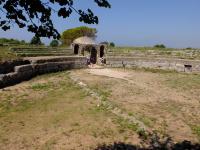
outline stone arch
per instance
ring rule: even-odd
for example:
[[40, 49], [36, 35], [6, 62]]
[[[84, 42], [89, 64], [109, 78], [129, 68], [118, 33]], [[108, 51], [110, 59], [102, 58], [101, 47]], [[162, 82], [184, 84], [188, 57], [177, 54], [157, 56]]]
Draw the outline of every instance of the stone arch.
[[79, 54], [79, 46], [80, 45], [76, 44], [74, 46], [74, 54], [77, 55]]

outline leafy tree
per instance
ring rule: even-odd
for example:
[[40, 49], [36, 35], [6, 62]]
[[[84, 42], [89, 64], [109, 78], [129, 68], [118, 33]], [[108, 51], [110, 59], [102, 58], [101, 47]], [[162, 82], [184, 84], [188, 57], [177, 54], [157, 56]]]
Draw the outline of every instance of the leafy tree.
[[167, 47], [163, 44], [158, 44], [153, 47], [155, 48], [165, 48]]
[[70, 45], [75, 39], [83, 36], [87, 36], [93, 38], [97, 37], [96, 36], [97, 30], [95, 28], [91, 28], [84, 26], [79, 27], [70, 29], [69, 29], [63, 32], [61, 39], [64, 46], [65, 45]]
[[[84, 11], [80, 9], [74, 7], [74, 0], [20, 0], [0, 0], [0, 28], [4, 30], [5, 31], [10, 29], [13, 24], [17, 24], [19, 28], [27, 28], [28, 31], [31, 32], [35, 33], [36, 36], [41, 37], [52, 37], [56, 39], [60, 38], [60, 34], [58, 32], [55, 28], [52, 20], [51, 19], [53, 13], [56, 13], [58, 17], [66, 18], [70, 17], [73, 12], [77, 13], [80, 17], [79, 16], [79, 21], [82, 22], [89, 24], [98, 24], [98, 17], [93, 13], [91, 9], [87, 9], [87, 11]], [[94, 4], [95, 3], [100, 7], [110, 8], [111, 6], [108, 1], [109, 0], [94, 0]]]
[[50, 44], [51, 47], [58, 47], [59, 44], [58, 40], [52, 40]]
[[110, 47], [115, 47], [115, 43], [113, 42], [111, 42], [110, 45]]
[[36, 36], [35, 36], [31, 39], [30, 44], [33, 45], [42, 45], [42, 43], [40, 39], [40, 37]]

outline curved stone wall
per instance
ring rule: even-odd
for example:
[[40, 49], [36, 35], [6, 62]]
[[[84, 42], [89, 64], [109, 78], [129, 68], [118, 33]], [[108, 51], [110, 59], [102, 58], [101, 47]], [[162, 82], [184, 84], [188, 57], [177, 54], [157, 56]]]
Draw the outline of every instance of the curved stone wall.
[[139, 67], [150, 68], [159, 69], [163, 69], [174, 70], [180, 72], [200, 72], [200, 61], [198, 60], [193, 60], [179, 59], [161, 58], [135, 57], [108, 57], [107, 60], [107, 66], [110, 67], [123, 67], [128, 68]]
[[[0, 88], [2, 88], [13, 85], [22, 81], [28, 80], [35, 76], [42, 74], [54, 72], [62, 71], [70, 69], [86, 68], [87, 67], [86, 62], [86, 57], [74, 56], [68, 57], [70, 56], [65, 56], [67, 57], [39, 57], [25, 58], [27, 59], [22, 61], [22, 65], [14, 62], [9, 65], [6, 66], [4, 71], [1, 71], [5, 74], [0, 73]], [[164, 58], [160, 58], [130, 57], [107, 57], [107, 67], [120, 67], [129, 68], [138, 67], [155, 68], [162, 69], [175, 70], [181, 72], [200, 72], [200, 61], [198, 60], [173, 59]]]
[[0, 74], [5, 74], [11, 72], [15, 71], [14, 70], [14, 67], [17, 66], [28, 64], [30, 64], [30, 61], [29, 60], [17, 59], [19, 60], [8, 61], [0, 62]]
[[28, 80], [35, 76], [42, 74], [55, 72], [67, 70], [69, 69], [84, 68], [86, 67], [86, 58], [84, 57], [63, 57], [45, 58], [39, 57], [41, 58], [29, 58], [25, 61], [30, 61], [31, 63], [31, 64], [16, 66], [14, 67], [14, 71], [6, 74], [0, 74], [0, 88], [2, 88], [16, 84], [21, 82], [22, 81]]

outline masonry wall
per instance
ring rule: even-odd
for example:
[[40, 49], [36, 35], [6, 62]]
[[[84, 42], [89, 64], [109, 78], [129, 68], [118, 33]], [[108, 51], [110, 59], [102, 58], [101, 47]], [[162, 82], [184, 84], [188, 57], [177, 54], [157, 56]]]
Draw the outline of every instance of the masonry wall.
[[55, 72], [67, 70], [72, 69], [86, 68], [86, 58], [84, 57], [56, 57], [54, 58], [47, 58], [49, 59], [44, 58], [40, 58], [34, 59], [36, 58], [29, 58], [31, 59], [27, 60], [31, 62], [31, 64], [16, 66], [14, 67], [14, 71], [11, 72], [6, 74], [0, 74], [0, 88], [2, 88], [16, 84], [21, 82], [22, 81], [28, 80], [35, 76], [42, 74]]
[[14, 70], [14, 67], [17, 66], [28, 64], [29, 64], [31, 63], [27, 60], [17, 59], [19, 60], [8, 61], [0, 62], [0, 74], [5, 74], [11, 72], [15, 71]]
[[200, 61], [196, 60], [175, 59], [159, 58], [154, 58], [136, 57], [108, 57], [107, 60], [107, 66], [110, 67], [123, 67], [128, 68], [139, 67], [163, 69], [175, 70], [179, 72], [200, 72]]

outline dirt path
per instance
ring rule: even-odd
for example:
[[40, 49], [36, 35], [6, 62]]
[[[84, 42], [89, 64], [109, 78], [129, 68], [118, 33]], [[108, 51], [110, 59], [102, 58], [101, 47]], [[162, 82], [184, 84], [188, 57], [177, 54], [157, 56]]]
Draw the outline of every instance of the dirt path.
[[95, 75], [106, 76], [108, 77], [122, 79], [127, 80], [127, 78], [131, 76], [130, 73], [117, 70], [109, 69], [105, 68], [107, 69], [87, 69], [86, 71], [90, 73]]

